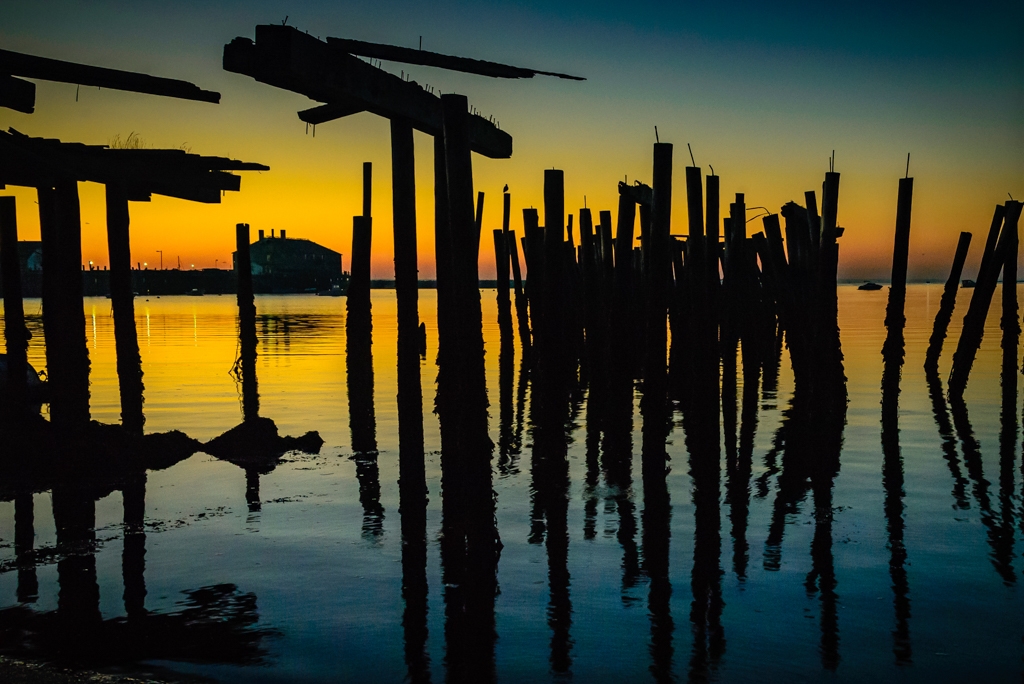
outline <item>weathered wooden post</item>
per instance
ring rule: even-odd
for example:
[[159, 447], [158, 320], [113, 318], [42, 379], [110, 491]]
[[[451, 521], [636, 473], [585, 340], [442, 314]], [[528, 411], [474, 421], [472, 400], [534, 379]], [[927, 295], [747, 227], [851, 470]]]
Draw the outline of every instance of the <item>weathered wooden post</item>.
[[[413, 129], [408, 122], [391, 119], [393, 208], [395, 280], [398, 316], [399, 345], [408, 344], [415, 347], [418, 324], [418, 277], [416, 233], [415, 180]], [[370, 191], [364, 188], [364, 196]], [[364, 198], [364, 214], [367, 203]]]
[[[903, 331], [905, 323], [904, 309], [906, 296], [906, 283], [908, 262], [912, 201], [913, 191], [913, 178], [907, 177], [899, 180], [899, 186], [891, 281], [885, 322], [888, 332], [882, 351], [887, 360], [902, 365], [904, 354], [904, 346]], [[899, 373], [897, 370], [896, 377], [897, 386]]]
[[410, 493], [418, 489], [420, 497], [425, 494], [423, 450], [422, 393], [419, 370], [420, 337], [418, 311], [417, 227], [415, 201], [415, 174], [413, 129], [406, 120], [391, 119], [394, 255], [398, 326], [397, 354], [398, 380], [398, 407], [401, 485], [412, 485], [402, 490], [405, 498], [418, 496]]
[[18, 246], [16, 199], [10, 196], [0, 197], [0, 266], [4, 295], [4, 330], [7, 364], [7, 406], [3, 407], [6, 417], [15, 420], [24, 412], [26, 404], [28, 364], [27, 359], [28, 331], [25, 325]]
[[515, 231], [508, 231], [506, 238], [506, 247], [510, 256], [515, 290], [515, 304], [519, 335], [524, 359], [530, 359], [532, 348], [527, 297], [524, 290]]
[[249, 224], [239, 223], [236, 227], [236, 272], [237, 284], [236, 297], [239, 319], [239, 335], [241, 351], [239, 366], [242, 387], [243, 421], [250, 421], [259, 417], [259, 400], [256, 374], [257, 340], [255, 319], [256, 313], [252, 279]]
[[[653, 158], [653, 198], [649, 241], [651, 246], [647, 283], [647, 309], [643, 407], [647, 409], [644, 424], [644, 452], [651, 458], [664, 458], [665, 418], [664, 412], [667, 399], [667, 322], [669, 279], [671, 275], [671, 242], [672, 162], [673, 146], [669, 143], [655, 143]], [[700, 239], [703, 240], [703, 217], [700, 218]], [[697, 227], [691, 223], [691, 230]]]
[[[952, 367], [948, 383], [948, 391], [951, 398], [961, 398], [965, 390], [971, 369], [984, 334], [984, 325], [996, 286], [999, 273], [1002, 270], [1008, 233], [1016, 231], [1021, 209], [1021, 202], [1007, 202], [1005, 206], [997, 205], [993, 218], [986, 247], [994, 243], [996, 249], [983, 255], [981, 266], [968, 311], [965, 316], [960, 338], [953, 359]], [[997, 240], [992, 237], [993, 232], [999, 236]]]
[[81, 224], [77, 182], [61, 181], [51, 188], [39, 188], [41, 234], [44, 254], [43, 300], [48, 381], [51, 399], [51, 422], [62, 436], [67, 437], [79, 434], [87, 427], [90, 418], [89, 401], [89, 359], [84, 320], [81, 254]]
[[484, 449], [489, 455], [491, 444], [486, 432], [487, 420], [486, 413], [487, 405], [481, 303], [479, 290], [478, 259], [480, 230], [474, 215], [472, 166], [470, 140], [468, 103], [465, 95], [447, 94], [441, 97], [442, 105], [449, 216], [453, 263], [453, 298], [457, 325], [460, 386], [459, 409], [460, 451], [465, 454]]
[[132, 434], [141, 435], [145, 420], [143, 412], [143, 375], [134, 312], [134, 296], [132, 284], [129, 228], [130, 220], [128, 198], [124, 186], [118, 183], [107, 183], [106, 189], [107, 239], [110, 268], [109, 282], [114, 321], [115, 335], [116, 361], [120, 393], [122, 426]]
[[713, 307], [715, 302], [715, 296], [720, 285], [719, 272], [720, 206], [720, 177], [712, 173], [705, 178], [706, 186], [705, 234], [706, 238], [706, 265], [708, 281], [710, 289], [709, 294]]
[[938, 363], [955, 304], [963, 268], [965, 263], [972, 236], [970, 232], [961, 232], [955, 253], [950, 274], [945, 284], [940, 306], [935, 319], [924, 366], [926, 371], [937, 373]]
[[[1005, 251], [1003, 263], [1003, 277], [1001, 291], [1002, 314], [1001, 319], [1002, 338], [1001, 343], [1003, 354], [1002, 362], [1003, 366], [1002, 377], [1004, 396], [1009, 404], [1016, 405], [1016, 371], [1019, 340], [1021, 329], [1018, 315], [1017, 284], [1019, 241], [1017, 222], [1012, 225], [1008, 221], [1005, 230], [1007, 231]], [[1016, 417], [1015, 410], [1011, 409], [1010, 413]], [[1008, 210], [1008, 217], [1012, 213]]]
[[565, 335], [564, 280], [563, 276], [564, 268], [565, 221], [564, 202], [564, 175], [561, 170], [547, 169], [544, 173], [544, 302], [540, 356], [542, 377], [549, 383], [564, 372], [564, 354], [568, 341]]

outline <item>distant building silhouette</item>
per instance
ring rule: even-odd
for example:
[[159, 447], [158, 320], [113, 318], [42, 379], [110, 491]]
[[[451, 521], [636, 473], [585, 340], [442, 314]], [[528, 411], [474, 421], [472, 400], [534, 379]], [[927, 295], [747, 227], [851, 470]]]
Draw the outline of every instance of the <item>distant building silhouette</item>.
[[[278, 238], [274, 230], [268, 238], [260, 229], [257, 241], [251, 245], [251, 266], [255, 293], [288, 293], [329, 290], [335, 284], [343, 285], [347, 278], [342, 269], [342, 254], [306, 239], [288, 239], [285, 230], [281, 230]], [[237, 261], [236, 253], [232, 253], [233, 268]]]

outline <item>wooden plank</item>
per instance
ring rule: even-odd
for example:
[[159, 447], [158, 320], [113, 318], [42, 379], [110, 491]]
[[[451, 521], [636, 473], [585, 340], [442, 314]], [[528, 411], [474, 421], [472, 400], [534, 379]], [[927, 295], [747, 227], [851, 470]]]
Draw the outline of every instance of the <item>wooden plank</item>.
[[[249, 76], [260, 82], [304, 95], [318, 102], [341, 105], [348, 103], [363, 105], [366, 110], [386, 118], [404, 118], [416, 129], [434, 136], [442, 135], [443, 121], [440, 98], [426, 91], [418, 83], [404, 80], [292, 27], [273, 25], [256, 26], [256, 41], [238, 37], [224, 47], [223, 65], [225, 70]], [[509, 158], [512, 153], [512, 137], [491, 122], [478, 115], [469, 115], [468, 126], [472, 151], [491, 158]]]
[[351, 102], [341, 101], [304, 110], [298, 111], [298, 118], [305, 123], [315, 125], [346, 117], [366, 110], [364, 106], [355, 102]]
[[92, 66], [9, 51], [0, 49], [0, 73], [28, 78], [91, 86], [213, 103], [219, 103], [220, 93], [204, 90], [193, 84], [185, 81], [152, 76], [140, 73]]
[[0, 74], [0, 107], [5, 107], [23, 113], [33, 113], [35, 101], [35, 84], [12, 76]]
[[491, 77], [515, 79], [524, 78], [532, 78], [536, 75], [544, 75], [570, 80], [582, 81], [586, 78], [559, 73], [512, 66], [484, 60], [473, 59], [390, 45], [367, 42], [351, 39], [328, 37], [326, 42], [331, 46], [350, 54], [397, 62], [427, 66]]

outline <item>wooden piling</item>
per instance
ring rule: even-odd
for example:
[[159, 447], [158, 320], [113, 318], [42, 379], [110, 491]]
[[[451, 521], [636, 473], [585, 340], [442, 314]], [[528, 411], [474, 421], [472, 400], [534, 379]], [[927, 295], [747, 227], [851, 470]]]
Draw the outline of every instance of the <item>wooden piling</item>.
[[353, 221], [353, 235], [351, 263], [351, 272], [347, 296], [348, 304], [357, 303], [361, 306], [369, 307], [370, 295], [370, 271], [372, 244], [372, 218], [363, 216], [354, 216]]
[[720, 205], [720, 178], [716, 175], [712, 174], [705, 177], [706, 190], [705, 199], [705, 262], [709, 290], [708, 291], [712, 310], [714, 307], [714, 298], [720, 284], [719, 275]]
[[[1007, 233], [1005, 251], [1003, 257], [1001, 297], [1002, 310], [1001, 320], [1004, 373], [1004, 390], [1009, 383], [1016, 383], [1017, 353], [1021, 329], [1018, 315], [1017, 284], [1019, 237], [1016, 222], [1007, 221], [1005, 229]], [[1008, 206], [1008, 218], [1014, 214]], [[1019, 216], [1020, 209], [1016, 209], [1016, 215]], [[1013, 385], [1015, 398], [1015, 385]]]
[[539, 341], [539, 349], [542, 377], [553, 382], [566, 368], [564, 355], [569, 343], [566, 333], [565, 317], [566, 313], [564, 283], [565, 248], [564, 174], [561, 170], [547, 169], [544, 173], [544, 296], [542, 329], [543, 333]]
[[243, 407], [243, 421], [250, 421], [258, 418], [259, 408], [259, 400], [255, 370], [257, 353], [256, 314], [252, 280], [250, 244], [250, 228], [248, 224], [240, 223], [236, 225], [236, 259], [235, 263], [237, 284], [236, 295], [239, 317], [239, 333], [241, 352], [238, 368], [241, 378]]
[[[655, 143], [653, 157], [653, 198], [649, 239], [651, 249], [647, 279], [647, 301], [646, 342], [642, 407], [647, 409], [644, 424], [644, 453], [653, 458], [664, 457], [665, 421], [664, 411], [667, 398], [667, 319], [669, 286], [671, 275], [671, 244], [672, 162], [673, 146], [669, 143]], [[703, 239], [703, 216], [691, 226], [691, 231], [699, 224], [698, 240]], [[702, 209], [698, 200], [697, 213]], [[699, 188], [699, 168], [696, 177]], [[688, 169], [687, 178], [691, 176]]]
[[962, 272], [972, 237], [970, 232], [961, 232], [955, 253], [950, 274], [945, 284], [940, 306], [935, 319], [924, 366], [926, 371], [937, 372], [939, 359], [955, 305], [958, 289], [959, 291]]
[[[997, 206], [994, 214], [987, 245], [995, 242], [995, 248], [991, 253], [984, 255], [974, 291], [953, 359], [952, 367], [947, 387], [951, 397], [961, 397], [966, 387], [970, 371], [983, 337], [985, 322], [997, 282], [999, 273], [1002, 269], [1006, 246], [1009, 233], [1016, 231], [1021, 209], [1020, 202], [1007, 202], [1005, 206]], [[998, 240], [993, 240], [992, 233], [999, 234]]]
[[507, 246], [510, 256], [514, 282], [515, 304], [519, 335], [524, 359], [530, 359], [532, 347], [529, 320], [528, 302], [523, 285], [517, 244], [515, 232], [510, 230], [507, 235]]
[[[81, 222], [77, 183], [73, 181], [61, 181], [51, 189], [40, 189], [40, 214], [44, 261], [44, 329], [46, 340], [48, 385], [50, 390], [51, 421], [62, 437], [72, 437], [84, 431], [90, 419], [89, 398], [89, 357], [85, 330], [81, 257]], [[49, 305], [50, 314], [45, 313]]]
[[372, 188], [372, 162], [363, 162], [363, 217], [369, 217], [372, 215], [371, 210]]
[[143, 412], [143, 374], [135, 318], [132, 282], [129, 226], [130, 222], [128, 196], [123, 185], [118, 183], [109, 183], [105, 186], [110, 293], [114, 322], [116, 361], [120, 394], [122, 426], [131, 433], [141, 435], [145, 420]]
[[0, 197], [0, 272], [4, 294], [4, 330], [7, 364], [7, 394], [3, 417], [16, 421], [24, 412], [26, 405], [28, 364], [27, 353], [29, 335], [25, 323], [22, 293], [16, 210], [16, 198], [8, 196]]
[[484, 447], [489, 455], [491, 443], [486, 431], [487, 421], [486, 414], [487, 402], [478, 264], [480, 229], [473, 213], [473, 185], [468, 104], [465, 96], [454, 94], [441, 95], [450, 226], [453, 260], [454, 301], [458, 333], [458, 351], [460, 362], [460, 444], [464, 454]]
[[899, 180], [899, 186], [891, 281], [885, 323], [888, 332], [882, 352], [886, 357], [890, 357], [902, 364], [903, 358], [903, 329], [905, 325], [904, 311], [906, 295], [906, 283], [908, 263], [913, 189], [913, 178], [907, 177]]
[[493, 229], [493, 236], [496, 270], [497, 290], [496, 294], [498, 313], [498, 322], [502, 345], [511, 345], [514, 333], [512, 319], [509, 281], [510, 258], [506, 236], [507, 230], [499, 229]]
[[391, 119], [393, 207], [394, 256], [398, 327], [398, 344], [416, 348], [419, 324], [418, 313], [418, 288], [417, 235], [415, 196], [415, 167], [413, 129], [407, 121]]

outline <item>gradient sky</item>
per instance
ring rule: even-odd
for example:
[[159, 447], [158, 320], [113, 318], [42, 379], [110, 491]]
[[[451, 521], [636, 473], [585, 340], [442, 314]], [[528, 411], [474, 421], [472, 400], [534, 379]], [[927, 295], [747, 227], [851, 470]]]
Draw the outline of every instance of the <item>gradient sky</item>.
[[[484, 229], [500, 227], [500, 188], [508, 182], [513, 198], [513, 228], [522, 233], [521, 208], [541, 205], [543, 168], [565, 170], [567, 208], [616, 209], [618, 179], [650, 181], [655, 125], [662, 141], [675, 143], [674, 234], [688, 231], [682, 168], [690, 162], [685, 144], [691, 143], [697, 164], [721, 175], [723, 206], [734, 192], [745, 192], [747, 204], [776, 210], [820, 185], [833, 148], [842, 177], [838, 221], [848, 229], [841, 240], [840, 277], [887, 279], [890, 267], [897, 188], [909, 151], [915, 183], [910, 278], [944, 278], [961, 229], [976, 234], [966, 273], [974, 273], [995, 203], [1024, 196], [1024, 51], [1017, 33], [1024, 14], [1021, 3], [767, 3], [455, 2], [50, 2], [40, 0], [0, 5], [0, 48], [186, 80], [223, 94], [219, 105], [82, 87], [76, 103], [76, 85], [39, 82], [32, 116], [0, 108], [0, 128], [100, 145], [135, 131], [150, 147], [190, 146], [193, 152], [267, 163], [271, 172], [243, 174], [242, 189], [213, 206], [165, 198], [132, 205], [132, 260], [156, 266], [162, 249], [165, 266], [212, 266], [230, 259], [236, 222], [318, 241], [349, 256], [352, 215], [361, 212], [361, 162], [374, 162], [374, 278], [392, 277], [390, 146], [388, 121], [366, 113], [318, 126], [315, 139], [295, 115], [314, 102], [221, 69], [222, 46], [236, 36], [253, 37], [255, 24], [283, 21], [315, 35], [347, 37], [414, 47], [422, 34], [424, 49], [586, 76], [585, 83], [552, 79], [498, 80], [399, 64], [383, 65], [445, 92], [462, 92], [484, 116], [494, 115], [515, 140], [512, 160], [490, 160], [474, 155], [475, 188], [486, 193]], [[428, 136], [416, 134], [420, 277], [433, 277], [432, 145]], [[85, 261], [107, 264], [102, 187], [81, 183]], [[34, 191], [7, 188], [19, 198], [19, 224], [24, 240], [39, 236]], [[494, 276], [491, 242], [483, 239], [481, 277]]]

